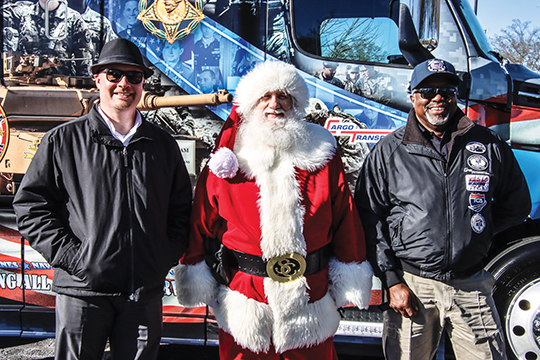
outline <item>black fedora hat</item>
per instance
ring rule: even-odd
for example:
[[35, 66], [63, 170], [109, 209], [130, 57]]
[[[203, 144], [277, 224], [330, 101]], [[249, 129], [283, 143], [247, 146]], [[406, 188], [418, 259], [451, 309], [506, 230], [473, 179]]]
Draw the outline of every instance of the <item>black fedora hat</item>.
[[90, 69], [93, 74], [97, 74], [101, 70], [112, 64], [134, 65], [142, 69], [146, 79], [153, 74], [153, 70], [145, 66], [141, 53], [137, 46], [132, 42], [126, 39], [121, 38], [117, 38], [106, 43], [103, 47], [98, 62], [90, 67]]

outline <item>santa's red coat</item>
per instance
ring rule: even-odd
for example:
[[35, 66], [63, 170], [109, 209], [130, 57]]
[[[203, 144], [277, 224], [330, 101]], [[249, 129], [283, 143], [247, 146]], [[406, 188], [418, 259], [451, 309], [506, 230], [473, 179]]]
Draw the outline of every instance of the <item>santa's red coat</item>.
[[[233, 178], [219, 178], [207, 166], [200, 176], [196, 188], [192, 216], [192, 227], [189, 246], [176, 273], [179, 300], [184, 306], [211, 305], [221, 328], [232, 335], [238, 344], [255, 352], [267, 351], [271, 344], [280, 352], [321, 343], [335, 334], [340, 318], [337, 308], [351, 303], [362, 308], [368, 307], [371, 290], [371, 269], [366, 260], [363, 228], [352, 199], [341, 160], [337, 153], [333, 137], [324, 128], [308, 123], [310, 134], [316, 141], [283, 160], [284, 164], [280, 169], [254, 170], [241, 161], [239, 170]], [[278, 283], [268, 278], [235, 271], [228, 287], [218, 285], [212, 278], [204, 261], [205, 250], [204, 239], [219, 241], [228, 248], [267, 259], [290, 252], [297, 252], [305, 255], [330, 244], [333, 255], [329, 265], [318, 272], [286, 284]]]

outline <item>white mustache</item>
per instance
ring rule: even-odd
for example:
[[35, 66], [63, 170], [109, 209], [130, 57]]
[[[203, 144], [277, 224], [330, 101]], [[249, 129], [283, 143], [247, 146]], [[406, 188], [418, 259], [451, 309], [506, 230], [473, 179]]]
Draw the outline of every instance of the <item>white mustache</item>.
[[265, 110], [264, 113], [266, 115], [270, 114], [275, 115], [284, 114], [286, 113], [285, 110], [281, 109], [272, 109], [268, 110]]

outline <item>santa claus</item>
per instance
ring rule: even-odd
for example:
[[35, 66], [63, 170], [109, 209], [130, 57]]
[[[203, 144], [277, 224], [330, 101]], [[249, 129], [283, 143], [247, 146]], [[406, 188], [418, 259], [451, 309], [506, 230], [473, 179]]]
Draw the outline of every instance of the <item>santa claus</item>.
[[219, 323], [220, 359], [337, 359], [332, 339], [340, 322], [339, 308], [351, 303], [360, 308], [368, 307], [371, 292], [372, 270], [366, 259], [363, 229], [352, 199], [334, 138], [325, 128], [303, 121], [309, 98], [307, 86], [294, 67], [280, 62], [269, 61], [260, 64], [241, 80], [237, 88], [234, 107], [217, 141], [216, 151], [199, 177], [194, 198], [190, 244], [175, 273], [178, 298], [181, 305], [191, 307], [209, 304]]

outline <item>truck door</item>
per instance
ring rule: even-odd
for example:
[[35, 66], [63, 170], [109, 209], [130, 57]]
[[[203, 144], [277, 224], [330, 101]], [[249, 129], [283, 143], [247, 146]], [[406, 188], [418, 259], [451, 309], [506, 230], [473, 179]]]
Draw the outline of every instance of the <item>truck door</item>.
[[[1, 318], [0, 333], [1, 336], [20, 336], [21, 332], [21, 325], [20, 312], [24, 306], [24, 295], [20, 285], [22, 277], [22, 273], [23, 263], [21, 259], [21, 241], [20, 236], [16, 230], [14, 216], [7, 212], [0, 212], [0, 294], [0, 320]], [[13, 227], [8, 227], [10, 223]]]
[[[293, 0], [291, 4], [291, 42], [294, 49], [292, 61], [301, 69], [320, 77], [325, 62], [334, 62], [335, 72], [334, 76], [345, 83], [349, 80], [351, 70], [360, 70], [358, 87], [352, 91], [364, 97], [403, 111], [410, 109], [407, 86], [414, 65], [433, 56], [452, 62], [463, 79], [459, 94], [460, 106], [465, 109], [473, 120], [488, 126], [497, 126], [508, 135], [509, 106], [507, 97], [509, 82], [504, 69], [493, 54], [480, 25], [467, 1], [435, 0], [370, 1], [366, 0], [333, 2], [321, 1], [315, 5], [310, 0]], [[374, 85], [368, 86], [373, 80], [368, 79], [378, 74], [394, 77], [394, 81], [387, 80], [385, 91], [376, 92]]]

